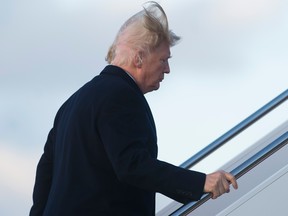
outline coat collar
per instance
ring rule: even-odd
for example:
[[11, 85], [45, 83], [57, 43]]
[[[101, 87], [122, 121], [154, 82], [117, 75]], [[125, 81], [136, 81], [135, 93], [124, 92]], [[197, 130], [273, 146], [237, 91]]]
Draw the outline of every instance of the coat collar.
[[130, 74], [121, 68], [117, 66], [111, 65], [107, 65], [100, 74], [101, 75], [107, 74], [116, 76], [120, 77], [126, 81], [131, 86], [138, 91], [142, 95], [144, 95], [139, 87], [134, 80]]

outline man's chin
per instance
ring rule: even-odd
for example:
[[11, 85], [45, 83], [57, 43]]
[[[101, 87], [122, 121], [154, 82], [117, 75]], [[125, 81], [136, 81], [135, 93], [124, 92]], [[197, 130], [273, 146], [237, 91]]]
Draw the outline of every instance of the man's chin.
[[156, 85], [150, 88], [150, 90], [146, 92], [146, 93], [158, 90], [160, 88], [160, 84], [159, 84], [157, 85]]
[[158, 90], [160, 87], [160, 83], [158, 83], [154, 88], [154, 90]]

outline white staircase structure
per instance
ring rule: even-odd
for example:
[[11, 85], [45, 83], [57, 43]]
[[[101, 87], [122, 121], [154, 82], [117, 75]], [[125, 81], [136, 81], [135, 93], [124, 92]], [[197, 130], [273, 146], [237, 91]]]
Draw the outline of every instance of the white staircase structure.
[[[239, 185], [239, 189], [235, 191], [231, 188], [231, 192], [220, 197], [215, 200], [210, 199], [210, 195], [206, 194], [197, 202], [192, 202], [186, 205], [181, 204], [173, 201], [157, 213], [157, 216], [177, 215], [214, 216], [248, 216], [253, 215], [258, 216], [287, 216], [288, 214], [288, 157], [288, 138], [288, 109], [285, 108], [287, 115], [282, 114], [281, 118], [285, 121], [275, 128], [248, 148], [223, 165], [221, 169], [231, 172], [236, 176]], [[234, 134], [236, 127], [236, 135], [245, 128], [251, 125], [246, 120], [255, 117], [256, 121], [267, 113], [271, 111], [270, 106], [275, 108], [275, 104], [279, 105], [288, 99], [288, 89], [285, 92], [262, 108], [245, 120], [245, 126], [241, 123], [232, 129]], [[209, 151], [200, 152], [202, 159], [212, 152], [211, 147], [214, 150], [223, 145], [221, 137], [221, 145], [217, 141], [208, 147]], [[193, 169], [193, 165], [198, 162], [199, 155], [192, 159], [192, 166], [187, 168]], [[232, 136], [230, 132], [224, 135], [224, 140], [230, 140]], [[241, 130], [238, 131], [240, 125]], [[216, 144], [217, 148], [214, 148]]]

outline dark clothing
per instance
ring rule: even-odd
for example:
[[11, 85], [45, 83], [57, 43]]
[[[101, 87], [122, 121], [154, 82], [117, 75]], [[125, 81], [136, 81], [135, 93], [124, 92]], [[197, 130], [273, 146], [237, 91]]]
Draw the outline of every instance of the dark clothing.
[[31, 209], [30, 216], [91, 216], [99, 215], [103, 216], [114, 215], [128, 216], [155, 215], [155, 192], [159, 192], [176, 200], [183, 203], [199, 199], [203, 194], [203, 190], [206, 174], [185, 170], [176, 166], [157, 160], [157, 141], [155, 124], [148, 104], [143, 94], [133, 80], [125, 71], [118, 67], [109, 65], [97, 76], [73, 94], [62, 106], [58, 112], [44, 148], [44, 152], [37, 167], [36, 180], [33, 195], [34, 204]]

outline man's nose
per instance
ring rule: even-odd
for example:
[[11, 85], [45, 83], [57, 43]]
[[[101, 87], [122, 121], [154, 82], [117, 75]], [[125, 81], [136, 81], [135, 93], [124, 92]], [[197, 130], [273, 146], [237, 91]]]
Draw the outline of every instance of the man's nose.
[[170, 67], [168, 61], [167, 64], [165, 66], [164, 73], [165, 73], [169, 74], [170, 72]]

